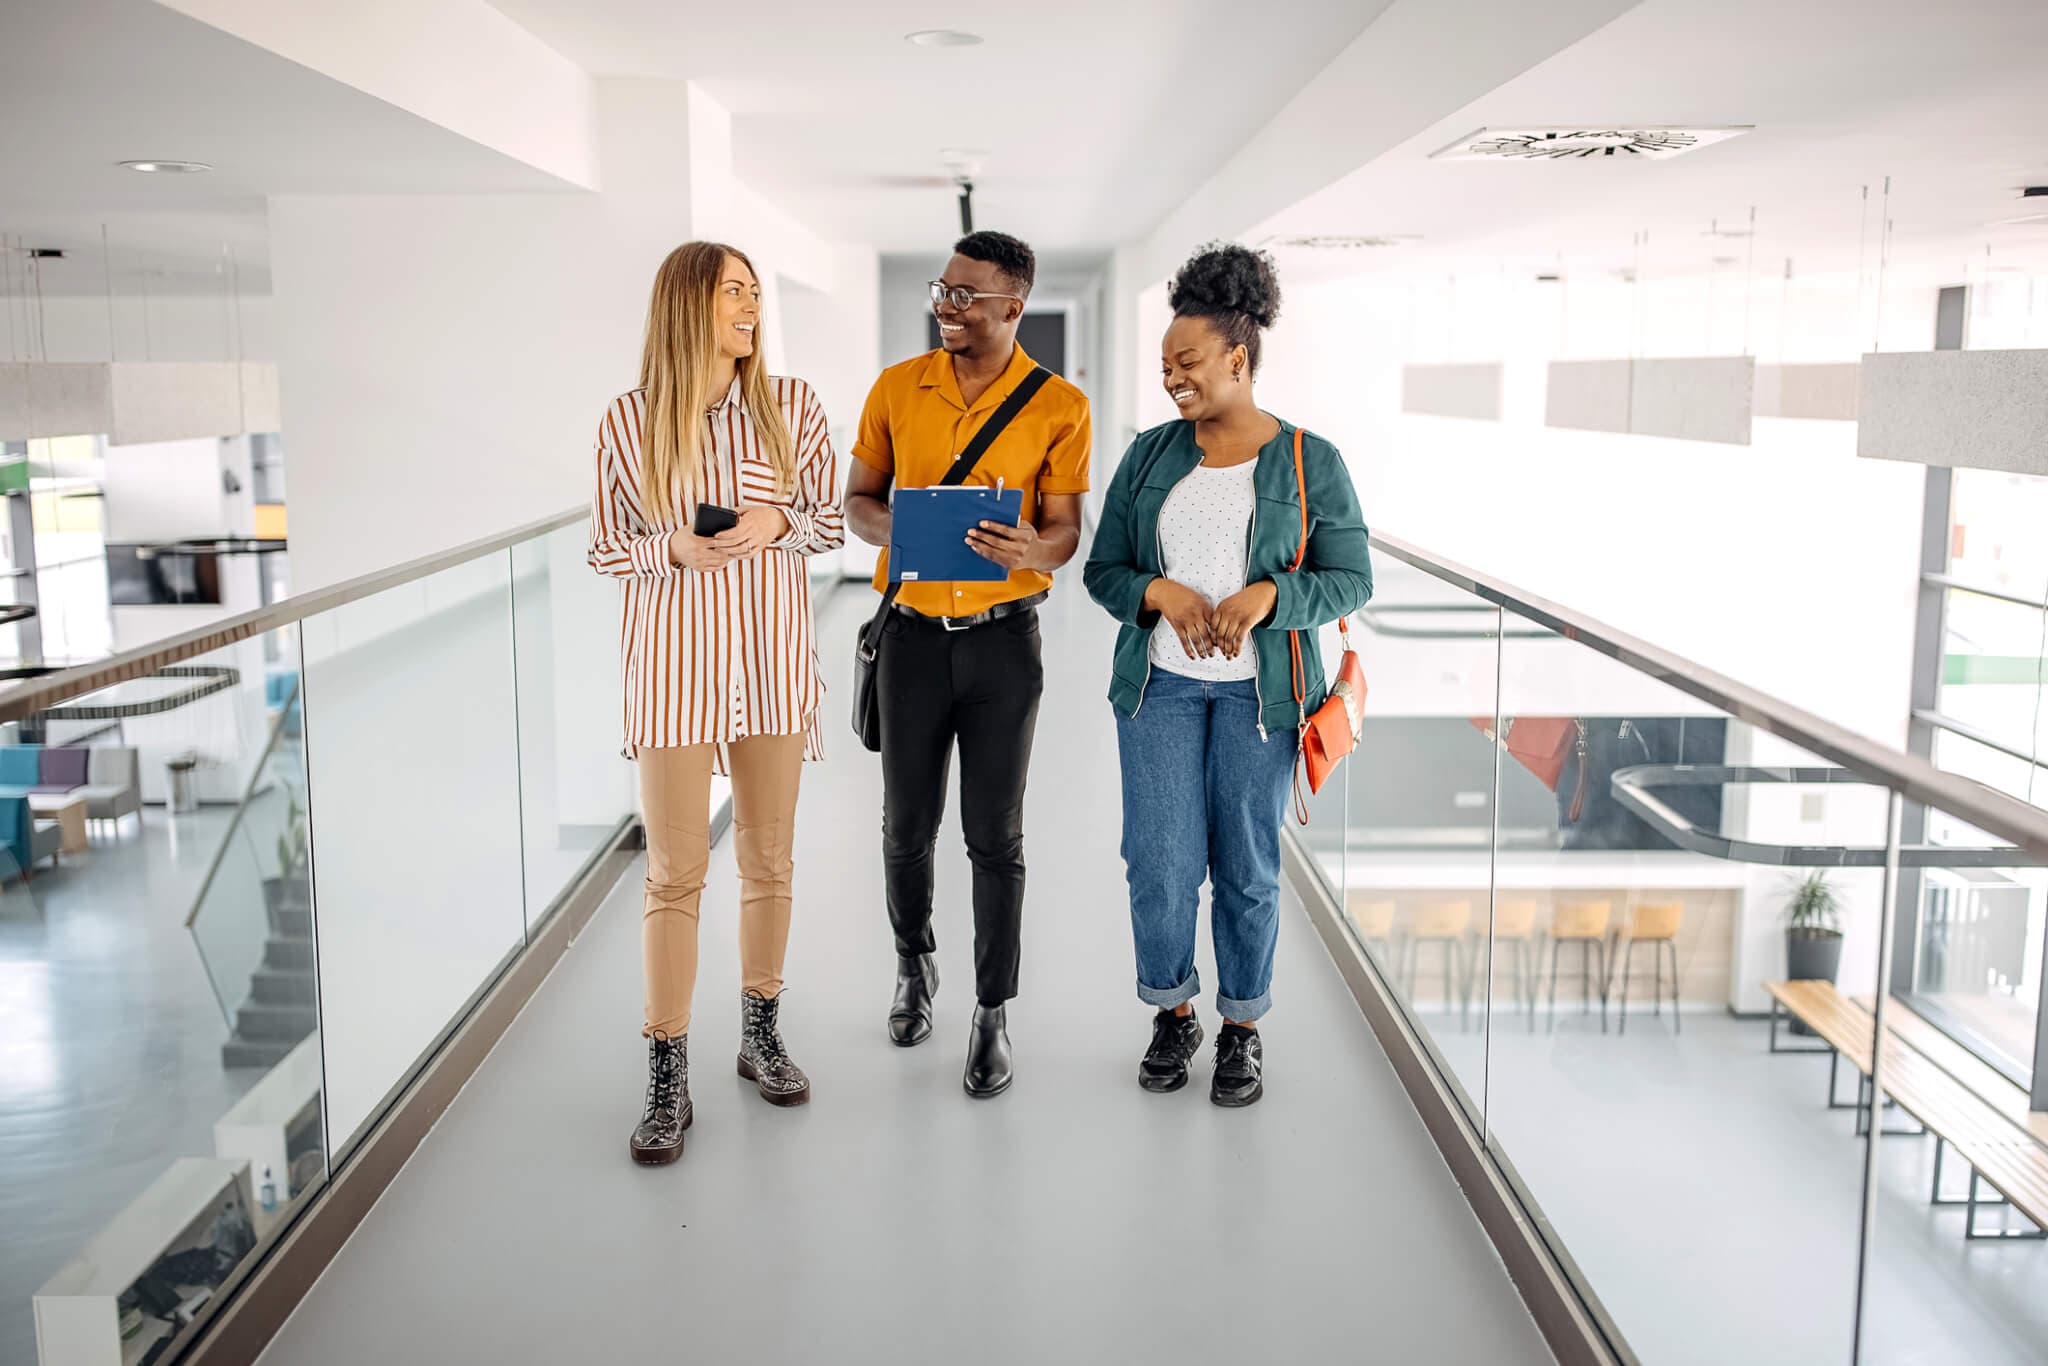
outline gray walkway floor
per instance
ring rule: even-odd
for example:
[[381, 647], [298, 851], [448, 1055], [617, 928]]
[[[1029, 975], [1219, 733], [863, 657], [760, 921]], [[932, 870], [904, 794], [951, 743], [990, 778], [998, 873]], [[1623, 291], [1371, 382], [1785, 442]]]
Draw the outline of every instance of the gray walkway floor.
[[[636, 869], [618, 889], [264, 1357], [271, 1366], [417, 1362], [708, 1361], [791, 1362], [1064, 1361], [1516, 1363], [1551, 1360], [1512, 1287], [1315, 937], [1294, 910], [1283, 923], [1264, 1103], [1240, 1112], [1211, 1107], [1203, 1083], [1163, 1098], [1134, 1086], [1149, 1015], [1135, 1000], [1120, 859], [1114, 733], [1102, 691], [1110, 631], [1070, 582], [1046, 612], [1050, 677], [1027, 818], [1032, 879], [1023, 996], [1010, 1010], [1019, 1081], [994, 1102], [969, 1101], [958, 1081], [972, 992], [966, 864], [952, 823], [941, 841], [939, 1032], [922, 1048], [898, 1051], [884, 1037], [893, 961], [878, 881], [879, 766], [842, 731], [843, 686], [829, 700], [831, 760], [806, 772], [784, 1034], [814, 1079], [815, 1102], [795, 1111], [768, 1108], [733, 1073], [738, 991], [730, 844], [714, 857], [692, 1048], [696, 1121], [680, 1165], [639, 1170], [624, 1152], [642, 1094]], [[824, 634], [828, 677], [843, 677], [852, 624], [872, 599], [841, 593]]]

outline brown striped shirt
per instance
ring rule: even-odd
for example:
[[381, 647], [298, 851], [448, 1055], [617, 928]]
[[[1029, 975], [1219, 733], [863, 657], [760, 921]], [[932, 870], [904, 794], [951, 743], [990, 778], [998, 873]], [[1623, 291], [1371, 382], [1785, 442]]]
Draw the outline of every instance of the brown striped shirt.
[[797, 452], [794, 486], [787, 496], [776, 497], [774, 473], [736, 384], [711, 412], [697, 499], [735, 509], [749, 503], [777, 506], [791, 522], [788, 534], [757, 555], [708, 573], [671, 564], [666, 548], [670, 531], [688, 523], [676, 492], [651, 516], [640, 487], [645, 391], [637, 388], [613, 400], [601, 424], [596, 447], [597, 478], [588, 561], [594, 569], [625, 582], [621, 640], [625, 754], [633, 758], [638, 748], [717, 744], [715, 771], [727, 773], [726, 743], [753, 735], [807, 733], [806, 758], [823, 758], [817, 715], [824, 689], [819, 670], [804, 557], [838, 548], [845, 539], [835, 457], [822, 407], [810, 387], [799, 379], [770, 377]]

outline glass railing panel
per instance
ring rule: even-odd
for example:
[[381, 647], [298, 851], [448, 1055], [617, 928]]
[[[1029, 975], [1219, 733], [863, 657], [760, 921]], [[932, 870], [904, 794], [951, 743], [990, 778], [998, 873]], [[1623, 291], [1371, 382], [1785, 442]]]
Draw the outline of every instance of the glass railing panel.
[[[1770, 984], [1798, 975], [1831, 977], [1834, 1001], [1871, 991], [1877, 981], [1888, 794], [1681, 691], [1509, 611], [1502, 650], [1502, 809], [1529, 813], [1503, 825], [1498, 851], [1492, 1026], [1488, 1041], [1487, 1144], [1594, 1305], [1643, 1361], [1817, 1362], [1850, 1360], [1864, 1147], [1855, 1122], [1856, 1068], [1833, 1067], [1840, 1108], [1832, 1108], [1827, 1041], [1772, 1022]], [[1811, 876], [1829, 893], [1836, 933], [1789, 941], [1786, 908]], [[1868, 1016], [1828, 1014], [1838, 1042], [1868, 1053]], [[1518, 944], [1534, 972], [1514, 971]]]
[[[1495, 764], [1487, 735], [1494, 722], [1500, 612], [1495, 606], [1425, 574], [1390, 556], [1375, 556], [1376, 591], [1354, 634], [1370, 690], [1347, 798], [1343, 904], [1353, 932], [1393, 989], [1477, 1125], [1483, 1108], [1492, 830], [1495, 818]], [[1501, 813], [1510, 825], [1525, 817], [1517, 810]]]
[[638, 809], [635, 767], [621, 756], [619, 585], [592, 572], [584, 561], [588, 529], [579, 522], [511, 548], [517, 678], [522, 851], [529, 929], [534, 929], [621, 819]]
[[303, 756], [291, 691], [297, 669], [265, 663], [269, 648], [294, 638], [286, 627], [51, 706], [21, 722], [27, 743], [0, 750], [0, 827], [16, 832], [0, 859], [0, 1256], [0, 1360], [32, 1362], [45, 1362], [171, 1360], [324, 1181], [320, 1053], [305, 852]]
[[498, 552], [322, 613], [303, 622], [307, 762], [315, 820], [313, 864], [331, 1159], [339, 1161], [516, 950], [525, 934], [510, 555]]
[[2033, 1106], [2048, 890], [2048, 847], [2018, 848], [1941, 809], [1910, 802], [1904, 805], [1894, 961], [1882, 1020], [1890, 1042], [1879, 1080], [1888, 1097], [1864, 1274], [1861, 1362], [1887, 1366], [1935, 1360], [1989, 1366], [2042, 1360], [2048, 1341], [2048, 1113]]

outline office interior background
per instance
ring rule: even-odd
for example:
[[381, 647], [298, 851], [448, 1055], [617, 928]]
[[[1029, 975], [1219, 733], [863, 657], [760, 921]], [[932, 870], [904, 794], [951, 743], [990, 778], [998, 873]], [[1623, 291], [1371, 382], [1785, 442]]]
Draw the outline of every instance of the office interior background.
[[[2048, 1356], [2048, 219], [2048, 5], [1777, 0], [1423, 0], [659, 5], [637, 0], [0, 1], [0, 578], [0, 1359], [13, 1364], [621, 1359], [646, 1350], [772, 1360], [1042, 1359], [2004, 1363]], [[761, 266], [768, 361], [821, 395], [842, 465], [872, 378], [931, 345], [927, 295], [964, 208], [1040, 254], [1024, 342], [1089, 395], [1096, 429], [1091, 517], [1130, 438], [1174, 414], [1155, 378], [1170, 275], [1202, 241], [1235, 239], [1272, 253], [1286, 297], [1259, 376], [1261, 405], [1337, 443], [1375, 535], [1376, 593], [1352, 631], [1371, 685], [1359, 750], [1292, 828], [1270, 1102], [1242, 1115], [1161, 1109], [1123, 1074], [1135, 1049], [1104, 621], [1068, 570], [1046, 611], [1050, 677], [1030, 814], [1033, 888], [1017, 1094], [969, 1115], [948, 1076], [905, 1071], [879, 1027], [890, 952], [878, 883], [879, 767], [841, 731], [871, 547], [814, 560], [831, 758], [805, 776], [789, 1025], [822, 1089], [800, 1122], [703, 1101], [690, 1155], [664, 1187], [619, 1161], [615, 1132], [637, 1092], [638, 787], [618, 748], [617, 586], [584, 567], [593, 431], [608, 399], [633, 384], [653, 268], [681, 240], [729, 240]], [[705, 916], [707, 983], [731, 936], [730, 855], [721, 851]], [[966, 981], [966, 919], [941, 920], [949, 974]]]

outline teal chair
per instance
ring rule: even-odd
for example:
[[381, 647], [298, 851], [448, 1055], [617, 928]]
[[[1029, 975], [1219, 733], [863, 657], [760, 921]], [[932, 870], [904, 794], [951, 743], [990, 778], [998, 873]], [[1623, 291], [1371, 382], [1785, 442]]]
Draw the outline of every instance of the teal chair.
[[15, 745], [0, 747], [0, 796], [25, 796], [42, 783], [41, 768], [42, 745]]
[[61, 842], [61, 832], [53, 825], [37, 827], [25, 796], [0, 796], [0, 846], [4, 846], [17, 868], [29, 877], [34, 861], [44, 857], [56, 858]]

